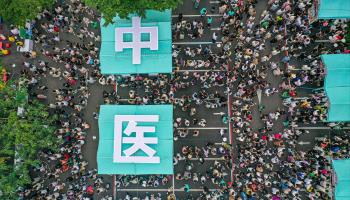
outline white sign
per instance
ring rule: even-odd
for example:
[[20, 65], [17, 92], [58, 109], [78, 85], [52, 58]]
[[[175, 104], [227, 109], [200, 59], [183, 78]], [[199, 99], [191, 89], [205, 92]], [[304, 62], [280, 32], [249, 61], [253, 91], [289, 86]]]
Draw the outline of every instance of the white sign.
[[[141, 27], [141, 18], [139, 17], [132, 17], [132, 27], [120, 27], [116, 28], [115, 33], [115, 51], [117, 52], [121, 52], [126, 48], [132, 48], [133, 53], [132, 56], [132, 63], [135, 64], [140, 64], [141, 62], [141, 49], [144, 48], [150, 48], [150, 50], [158, 50], [158, 27], [155, 26], [151, 27]], [[132, 41], [130, 42], [124, 42], [123, 40], [125, 32], [126, 33], [131, 33], [132, 35]], [[141, 34], [143, 33], [149, 33], [150, 35], [150, 41], [141, 41]]]
[[[160, 159], [158, 156], [154, 156], [156, 153], [156, 151], [146, 144], [158, 144], [158, 137], [144, 137], [144, 133], [155, 133], [155, 126], [138, 126], [137, 122], [159, 122], [159, 115], [115, 115], [114, 124], [114, 145], [113, 162], [118, 163], [160, 163]], [[138, 150], [141, 150], [148, 155], [146, 156], [133, 156]], [[123, 150], [124, 157], [122, 154], [122, 144], [133, 144], [130, 148]], [[123, 122], [128, 122], [127, 126], [124, 131], [122, 126]], [[124, 137], [129, 136], [133, 133], [135, 133], [135, 137]]]

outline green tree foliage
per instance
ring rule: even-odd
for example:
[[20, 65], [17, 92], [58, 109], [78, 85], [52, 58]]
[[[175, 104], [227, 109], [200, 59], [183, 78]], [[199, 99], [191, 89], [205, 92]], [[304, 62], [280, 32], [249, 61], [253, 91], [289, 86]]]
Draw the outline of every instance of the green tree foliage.
[[[53, 125], [55, 119], [55, 115], [49, 115], [46, 106], [37, 101], [27, 102], [27, 98], [22, 98], [23, 95], [27, 95], [26, 88], [19, 89], [13, 84], [7, 83], [4, 88], [0, 90], [0, 176], [0, 190], [3, 196], [0, 196], [0, 199], [16, 199], [16, 192], [19, 188], [31, 183], [31, 179], [29, 175], [29, 168], [39, 166], [38, 153], [42, 148], [56, 150], [58, 141], [54, 134], [55, 129]], [[24, 109], [24, 113], [22, 116], [18, 116], [17, 110], [19, 106]]]
[[42, 10], [46, 8], [50, 8], [54, 4], [55, 0], [0, 0], [0, 16], [2, 16], [3, 17], [5, 21], [12, 23], [16, 25], [24, 25], [26, 21], [26, 20], [30, 20], [35, 19], [35, 18]]
[[141, 16], [145, 16], [145, 10], [150, 9], [161, 11], [168, 9], [173, 9], [177, 7], [184, 0], [84, 0], [86, 4], [94, 8], [98, 9], [106, 20], [106, 25], [112, 23], [113, 23], [113, 18], [118, 14], [122, 18], [126, 18], [131, 13], [136, 13]]

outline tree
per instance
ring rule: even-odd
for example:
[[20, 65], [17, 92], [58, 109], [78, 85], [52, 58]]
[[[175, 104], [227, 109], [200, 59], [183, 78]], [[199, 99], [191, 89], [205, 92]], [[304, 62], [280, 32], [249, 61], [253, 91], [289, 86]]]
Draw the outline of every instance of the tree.
[[35, 19], [35, 17], [44, 9], [49, 8], [54, 5], [55, 0], [0, 0], [0, 16], [2, 16], [4, 20], [14, 24], [17, 25], [24, 25], [26, 21], [26, 20], [30, 20]]
[[184, 0], [84, 0], [86, 4], [100, 11], [106, 21], [106, 25], [113, 23], [113, 18], [117, 15], [123, 18], [127, 18], [130, 13], [135, 13], [139, 15], [144, 17], [146, 9], [151, 9], [160, 11], [164, 11], [166, 9], [174, 9]]
[[[31, 183], [31, 179], [29, 173], [30, 168], [38, 166], [40, 162], [37, 154], [43, 149], [47, 149], [56, 150], [59, 142], [54, 135], [55, 128], [53, 124], [56, 119], [55, 115], [50, 115], [45, 105], [37, 101], [27, 101], [28, 94], [26, 88], [22, 86], [21, 88], [17, 87], [14, 83], [8, 82], [0, 91], [0, 177], [0, 193], [2, 193], [1, 199], [18, 199], [16, 191], [20, 188]], [[24, 114], [19, 116], [17, 112], [19, 107], [24, 108]]]

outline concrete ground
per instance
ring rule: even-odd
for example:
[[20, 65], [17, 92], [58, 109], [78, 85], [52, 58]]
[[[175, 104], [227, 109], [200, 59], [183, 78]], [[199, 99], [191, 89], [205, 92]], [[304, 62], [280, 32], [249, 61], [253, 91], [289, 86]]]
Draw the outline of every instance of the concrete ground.
[[[190, 137], [183, 139], [181, 138], [174, 143], [174, 152], [180, 152], [183, 145], [199, 146], [203, 146], [209, 142], [221, 144], [222, 138], [219, 133], [220, 129], [226, 129], [225, 137], [229, 138], [228, 129], [228, 125], [222, 122], [221, 117], [218, 113], [228, 114], [228, 110], [227, 106], [215, 109], [208, 109], [203, 106], [196, 106], [197, 112], [196, 117], [207, 119], [208, 124], [200, 133], [200, 137]], [[98, 144], [98, 140], [92, 140], [93, 136], [99, 137], [97, 120], [93, 118], [93, 112], [97, 112], [99, 105], [103, 104], [103, 100], [102, 93], [104, 90], [109, 92], [113, 91], [113, 86], [104, 86], [97, 83], [89, 85], [91, 95], [88, 100], [88, 106], [83, 112], [85, 121], [91, 125], [83, 150], [84, 159], [89, 162], [89, 169], [93, 169], [97, 168], [96, 156]], [[147, 194], [161, 194], [164, 200], [168, 192], [174, 192], [178, 199], [185, 199], [191, 196], [197, 198], [203, 189], [203, 185], [186, 181], [170, 181], [167, 185], [156, 187], [142, 187], [132, 184], [125, 188], [117, 188], [117, 199], [123, 199], [127, 193], [133, 196], [144, 198]], [[220, 50], [216, 45], [211, 43], [211, 37], [213, 32], [218, 33], [220, 39], [220, 20], [221, 16], [216, 13], [210, 13], [214, 20], [211, 28], [205, 30], [205, 34], [202, 38], [194, 40], [186, 38], [183, 40], [176, 40], [172, 42], [182, 48], [189, 46], [194, 47], [201, 44], [204, 47], [210, 45], [214, 53]], [[329, 129], [322, 124], [315, 125], [301, 125], [301, 129], [309, 130], [309, 133], [300, 136], [297, 148], [301, 150], [308, 150], [313, 148], [314, 139], [318, 137], [323, 137], [338, 131]], [[200, 2], [199, 9], [194, 9], [192, 5], [192, 0], [185, 0], [183, 4], [173, 11], [173, 20], [177, 20], [177, 14], [182, 13], [185, 19], [191, 20], [196, 19], [200, 19], [199, 14], [199, 10], [204, 7], [208, 8], [215, 7], [214, 10], [218, 10], [218, 1], [209, 0]], [[3, 64], [8, 67], [13, 74], [17, 76], [22, 68], [22, 64], [26, 59], [13, 49], [12, 55], [2, 58]], [[266, 107], [265, 112], [267, 113], [282, 108], [282, 102], [279, 94], [268, 97], [263, 96], [261, 104]], [[202, 165], [195, 165], [194, 171], [198, 173], [205, 173], [215, 161], [222, 162], [219, 157], [211, 157]], [[63, 82], [57, 79], [53, 79], [41, 77], [41, 83], [49, 87], [49, 91], [62, 86]], [[252, 111], [253, 115], [253, 131], [263, 127], [263, 123], [260, 120], [260, 114], [256, 105]], [[174, 96], [179, 97], [183, 95], [192, 95], [194, 91], [199, 91], [201, 86], [196, 86], [177, 91]], [[190, 119], [189, 113], [181, 110], [177, 106], [174, 110], [174, 119], [180, 117]], [[258, 17], [266, 8], [267, 4], [267, 0], [259, 0], [256, 8]], [[281, 80], [270, 72], [267, 79], [273, 86], [277, 88]], [[126, 87], [124, 88], [118, 88], [118, 94], [123, 99], [128, 99], [128, 93], [131, 88]], [[213, 92], [217, 91], [220, 95], [228, 96], [224, 93], [226, 86], [211, 88], [207, 92]], [[276, 122], [273, 131], [280, 132], [283, 128], [282, 119]], [[180, 163], [175, 168], [174, 175], [184, 170], [184, 163]], [[40, 54], [36, 59], [46, 61], [50, 63], [49, 65], [58, 65]], [[48, 92], [48, 100], [44, 103], [50, 103], [54, 102], [54, 93]], [[184, 192], [183, 187], [187, 182], [191, 185], [191, 190], [187, 193]], [[209, 182], [204, 185], [212, 191], [218, 188]], [[231, 181], [231, 170], [227, 169], [228, 174], [225, 178], [226, 182]], [[112, 183], [112, 176], [104, 176], [105, 183]], [[62, 38], [69, 38], [73, 40], [78, 40], [73, 36], [63, 33]], [[136, 90], [137, 94], [142, 95], [145, 88], [141, 87]], [[300, 94], [308, 96], [309, 90], [300, 90]], [[265, 52], [271, 51], [271, 47], [268, 43]], [[12, 64], [16, 64], [19, 67], [11, 68]], [[96, 199], [100, 199], [102, 196], [95, 195]], [[180, 70], [189, 70], [187, 69], [180, 69], [179, 74], [184, 72]], [[257, 96], [254, 101], [258, 104]], [[196, 72], [194, 68], [190, 73]], [[188, 127], [193, 129], [199, 127]], [[100, 34], [97, 30], [95, 34]], [[39, 46], [34, 47], [39, 50]], [[109, 189], [108, 193], [113, 192]], [[203, 71], [197, 71], [202, 74]], [[234, 154], [236, 153], [236, 149], [234, 149]], [[68, 174], [62, 175], [67, 176]]]

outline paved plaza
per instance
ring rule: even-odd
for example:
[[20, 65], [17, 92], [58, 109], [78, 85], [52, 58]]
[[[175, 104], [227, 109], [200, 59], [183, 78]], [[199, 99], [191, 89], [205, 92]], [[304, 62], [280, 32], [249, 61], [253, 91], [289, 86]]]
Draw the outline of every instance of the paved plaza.
[[[54, 156], [43, 168], [44, 173], [33, 171], [33, 176], [41, 177], [37, 191], [31, 191], [27, 199], [41, 199], [58, 191], [71, 199], [82, 199], [86, 197], [93, 199], [107, 199], [115, 195], [115, 199], [172, 199], [173, 195], [179, 200], [196, 199], [224, 199], [332, 199], [331, 169], [323, 154], [314, 149], [323, 143], [332, 144], [342, 143], [336, 137], [346, 140], [350, 127], [347, 123], [324, 123], [325, 95], [317, 92], [323, 85], [323, 71], [317, 71], [318, 65], [312, 65], [313, 61], [319, 62], [319, 55], [323, 52], [330, 53], [342, 51], [343, 46], [334, 47], [325, 36], [315, 35], [319, 30], [307, 29], [300, 25], [296, 28], [298, 20], [290, 16], [304, 16], [306, 11], [298, 7], [302, 1], [271, 1], [266, 0], [228, 1], [205, 0], [199, 1], [185, 0], [177, 9], [172, 11], [172, 50], [173, 72], [169, 74], [127, 75], [102, 75], [99, 70], [99, 53], [101, 44], [100, 29], [88, 26], [89, 22], [99, 20], [99, 13], [76, 3], [67, 0], [65, 5], [57, 4], [62, 10], [48, 14], [37, 22], [34, 34], [36, 57], [27, 56], [16, 51], [14, 46], [11, 55], [2, 58], [3, 65], [8, 67], [13, 77], [29, 74], [34, 79], [28, 80], [33, 98], [41, 94], [48, 97], [40, 100], [50, 107], [50, 111], [63, 117], [56, 123], [60, 127], [56, 134], [65, 141], [59, 155], [41, 156], [42, 161]], [[173, 132], [174, 141], [173, 150], [174, 175], [97, 175], [97, 152], [99, 141], [98, 117], [100, 106], [105, 104], [116, 105], [150, 105], [173, 104]], [[55, 15], [69, 16], [69, 21], [62, 25], [59, 34], [48, 31]], [[58, 170], [61, 166], [58, 162], [66, 156], [76, 159], [66, 172]], [[312, 40], [309, 45], [298, 40], [298, 33]], [[95, 189], [92, 195], [86, 191], [89, 185]], [[318, 178], [304, 178], [315, 172]], [[344, 151], [344, 158], [349, 157], [348, 149]], [[11, 27], [3, 27], [8, 34]], [[325, 174], [320, 174], [321, 169], [326, 170]], [[313, 105], [303, 107], [304, 103]], [[200, 2], [197, 7], [194, 2]], [[75, 133], [67, 136], [68, 132]], [[54, 189], [58, 185], [63, 187]]]

